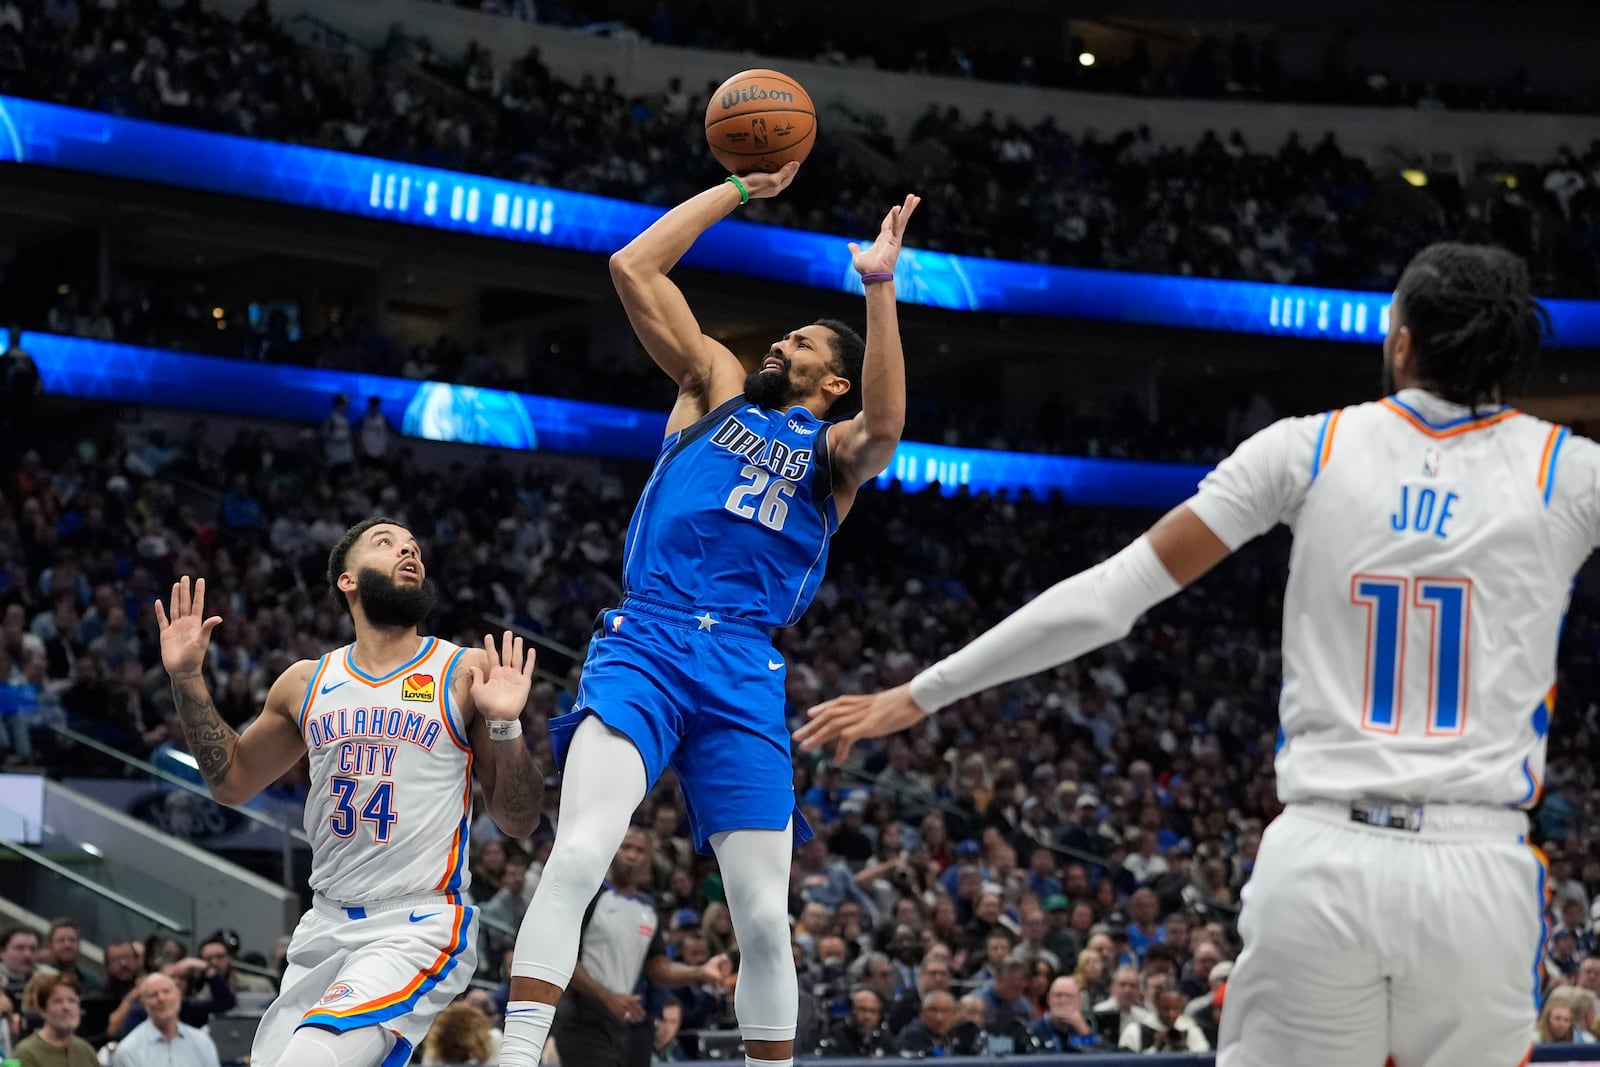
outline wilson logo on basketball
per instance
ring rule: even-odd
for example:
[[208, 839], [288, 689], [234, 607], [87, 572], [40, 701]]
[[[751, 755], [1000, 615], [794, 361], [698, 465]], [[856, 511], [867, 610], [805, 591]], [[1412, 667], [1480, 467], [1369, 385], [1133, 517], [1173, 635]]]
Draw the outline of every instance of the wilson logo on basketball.
[[795, 100], [794, 94], [788, 90], [776, 89], [754, 86], [754, 87], [734, 89], [722, 92], [721, 105], [725, 111], [741, 104], [758, 101], [769, 101], [791, 103]]
[[414, 674], [405, 678], [402, 683], [401, 696], [403, 701], [432, 702], [435, 697], [435, 681], [432, 675], [424, 674]]

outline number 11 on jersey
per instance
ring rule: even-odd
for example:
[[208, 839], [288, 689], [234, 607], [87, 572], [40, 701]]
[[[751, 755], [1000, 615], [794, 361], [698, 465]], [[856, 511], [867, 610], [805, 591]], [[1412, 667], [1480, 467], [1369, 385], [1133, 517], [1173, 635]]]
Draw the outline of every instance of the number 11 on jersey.
[[1400, 730], [1407, 662], [1406, 657], [1409, 610], [1428, 612], [1429, 634], [1426, 662], [1429, 675], [1426, 733], [1431, 736], [1457, 736], [1463, 732], [1466, 718], [1472, 581], [1452, 578], [1420, 578], [1359, 574], [1351, 579], [1351, 604], [1366, 609], [1366, 661], [1362, 729], [1394, 734]]

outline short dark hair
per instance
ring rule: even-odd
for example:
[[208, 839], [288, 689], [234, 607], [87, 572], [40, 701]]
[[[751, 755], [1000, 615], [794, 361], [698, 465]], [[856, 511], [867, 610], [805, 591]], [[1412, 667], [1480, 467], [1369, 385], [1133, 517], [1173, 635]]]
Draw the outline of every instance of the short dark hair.
[[328, 561], [327, 579], [329, 592], [336, 602], [348, 610], [350, 604], [338, 587], [339, 577], [345, 572], [348, 555], [358, 539], [376, 526], [386, 524], [408, 529], [406, 524], [392, 517], [380, 515], [370, 517], [349, 528], [331, 550]]
[[79, 926], [77, 922], [69, 917], [61, 917], [52, 921], [48, 928], [46, 936], [46, 940], [53, 937], [54, 933], [62, 929], [73, 929], [75, 932], [79, 930]]
[[1445, 399], [1476, 409], [1480, 404], [1497, 402], [1521, 386], [1532, 372], [1541, 346], [1551, 330], [1548, 312], [1532, 297], [1528, 269], [1522, 259], [1506, 250], [1490, 246], [1446, 242], [1429, 245], [1410, 262], [1396, 287], [1394, 313], [1410, 332], [1418, 356], [1418, 378]]
[[34, 937], [36, 942], [40, 939], [38, 931], [29, 926], [19, 925], [11, 925], [0, 930], [0, 951], [9, 948], [12, 942], [17, 936], [26, 934]]
[[833, 372], [848, 380], [851, 386], [850, 390], [836, 399], [829, 407], [828, 414], [840, 418], [853, 414], [860, 409], [861, 382], [865, 348], [865, 340], [854, 328], [840, 320], [827, 318], [817, 320], [812, 324], [830, 329], [833, 335], [829, 341], [834, 358]]

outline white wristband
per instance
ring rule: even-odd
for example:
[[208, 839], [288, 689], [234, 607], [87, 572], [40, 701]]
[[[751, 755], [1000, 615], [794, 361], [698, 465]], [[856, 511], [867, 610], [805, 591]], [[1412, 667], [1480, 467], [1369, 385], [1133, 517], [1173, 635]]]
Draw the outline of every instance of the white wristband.
[[520, 719], [506, 721], [494, 720], [488, 720], [488, 730], [491, 741], [509, 741], [521, 736], [523, 731]]

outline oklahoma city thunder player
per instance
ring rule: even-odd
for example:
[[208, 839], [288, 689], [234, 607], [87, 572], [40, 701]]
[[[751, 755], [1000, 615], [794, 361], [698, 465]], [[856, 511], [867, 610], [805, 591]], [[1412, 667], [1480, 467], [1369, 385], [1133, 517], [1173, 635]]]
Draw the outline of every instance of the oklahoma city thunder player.
[[1250, 439], [1206, 478], [1196, 495], [1120, 554], [1052, 588], [974, 642], [895, 690], [822, 703], [796, 737], [805, 746], [883, 736], [986, 687], [1047, 668], [1126, 635], [1140, 614], [1196, 579], [1239, 546], [1283, 521], [1296, 532], [1283, 620], [1284, 683], [1276, 777], [1286, 812], [1268, 829], [1243, 900], [1244, 951], [1230, 979], [1218, 1061], [1222, 1067], [1377, 1067], [1391, 1054], [1397, 1067], [1526, 1064], [1536, 1011], [1535, 969], [1542, 938], [1543, 866], [1524, 840], [1527, 808], [1538, 800], [1553, 696], [1558, 636], [1573, 576], [1600, 540], [1600, 447], [1499, 403], [1533, 365], [1545, 323], [1520, 259], [1496, 249], [1442, 243], [1419, 253], [1398, 283], [1384, 348], [1387, 399], [1318, 416], [1282, 420]]
[[[734, 1003], [750, 1064], [790, 1064], [798, 1007], [786, 906], [791, 848], [811, 832], [796, 814], [784, 706], [784, 666], [766, 632], [798, 620], [820, 584], [830, 537], [863, 483], [888, 465], [903, 426], [906, 388], [892, 277], [906, 223], [919, 201], [914, 195], [888, 213], [873, 246], [849, 249], [866, 288], [867, 341], [831, 319], [801, 326], [774, 344], [758, 370], [748, 376], [728, 348], [704, 335], [668, 272], [699, 235], [750, 197], [773, 197], [791, 182], [798, 164], [774, 174], [731, 179], [677, 206], [611, 259], [613, 279], [631, 322], [649, 354], [680, 386], [665, 443], [627, 532], [622, 603], [596, 621], [574, 712], [550, 723], [553, 749], [565, 772], [557, 839], [517, 939], [501, 1064], [505, 1067], [531, 1067], [538, 1062], [557, 1001], [572, 975], [583, 917], [641, 799], [669, 763], [679, 776], [697, 848], [715, 850], [743, 957]], [[860, 395], [861, 413], [843, 422], [823, 421], [837, 401]]]
[[314, 903], [293, 934], [279, 996], [260, 1023], [250, 1061], [257, 1067], [379, 1067], [405, 1064], [437, 1013], [465, 989], [476, 967], [475, 909], [461, 903], [471, 878], [467, 864], [472, 772], [476, 765], [497, 824], [512, 837], [532, 833], [541, 811], [543, 781], [519, 733], [535, 660], [508, 631], [497, 656], [490, 637], [482, 650], [464, 649], [417, 632], [433, 601], [418, 545], [402, 524], [379, 516], [352, 527], [330, 553], [330, 590], [352, 612], [355, 643], [288, 669], [271, 687], [262, 713], [239, 736], [218, 716], [202, 675], [211, 630], [222, 620], [204, 616], [204, 580], [174, 584], [170, 616], [156, 603], [164, 659], [189, 747], [216, 799], [229, 805], [246, 802], [309, 753], [311, 785], [304, 826], [312, 841]]

